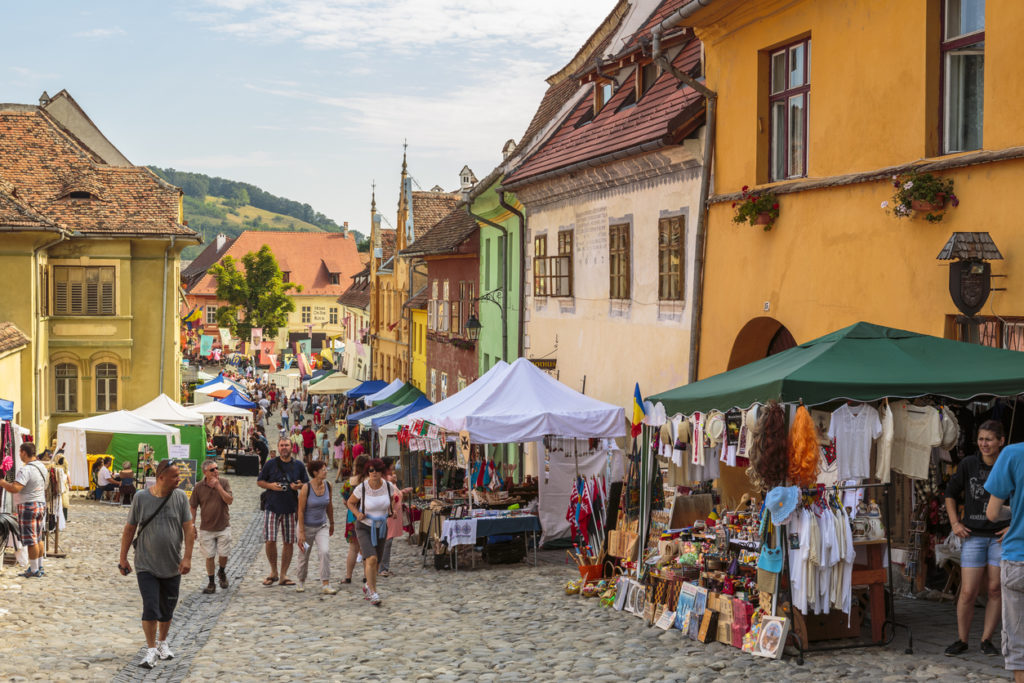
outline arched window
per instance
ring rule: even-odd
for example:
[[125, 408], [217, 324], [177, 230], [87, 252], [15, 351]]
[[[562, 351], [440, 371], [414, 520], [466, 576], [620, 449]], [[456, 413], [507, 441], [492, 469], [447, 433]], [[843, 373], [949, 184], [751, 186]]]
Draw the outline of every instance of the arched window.
[[55, 380], [55, 396], [56, 402], [55, 411], [60, 413], [67, 412], [72, 413], [77, 412], [78, 378], [77, 367], [70, 363], [59, 363], [54, 366]]
[[101, 363], [96, 366], [96, 412], [108, 412], [117, 410], [118, 386], [118, 377], [117, 366], [112, 363]]

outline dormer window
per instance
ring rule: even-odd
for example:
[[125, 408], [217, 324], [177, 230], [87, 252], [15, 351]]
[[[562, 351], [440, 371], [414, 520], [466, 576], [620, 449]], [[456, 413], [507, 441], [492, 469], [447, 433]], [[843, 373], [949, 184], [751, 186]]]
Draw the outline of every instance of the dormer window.
[[95, 199], [94, 195], [87, 191], [73, 191], [69, 193], [68, 197], [72, 199], [77, 199], [84, 200]]
[[338, 273], [332, 273], [334, 272], [328, 274], [329, 284], [336, 285], [340, 284], [340, 277]]
[[611, 99], [614, 93], [614, 83], [610, 82], [596, 84], [594, 95], [594, 112], [595, 116]]
[[638, 69], [638, 81], [637, 85], [638, 95], [638, 99], [648, 92], [657, 80], [658, 76], [658, 64], [651, 62]]

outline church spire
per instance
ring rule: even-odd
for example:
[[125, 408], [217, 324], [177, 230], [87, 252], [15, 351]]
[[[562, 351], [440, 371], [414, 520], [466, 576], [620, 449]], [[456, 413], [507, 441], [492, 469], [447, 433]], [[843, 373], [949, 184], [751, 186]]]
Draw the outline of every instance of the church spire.
[[375, 179], [371, 184], [371, 213], [374, 214], [376, 213], [375, 192]]
[[407, 139], [403, 139], [403, 154], [402, 169], [401, 173], [403, 178], [405, 178], [407, 174], [407, 162], [406, 158], [407, 146]]

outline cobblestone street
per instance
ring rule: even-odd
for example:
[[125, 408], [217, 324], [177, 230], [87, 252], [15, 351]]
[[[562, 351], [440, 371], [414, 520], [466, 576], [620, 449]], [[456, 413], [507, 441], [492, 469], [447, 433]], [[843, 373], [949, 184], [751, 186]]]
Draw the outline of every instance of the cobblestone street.
[[453, 574], [423, 568], [418, 549], [404, 542], [396, 543], [392, 577], [381, 580], [382, 607], [373, 608], [361, 598], [359, 567], [351, 585], [341, 585], [347, 546], [338, 534], [332, 541], [332, 582], [342, 590], [335, 596], [323, 596], [312, 581], [306, 593], [259, 584], [267, 569], [260, 536], [255, 480], [230, 476], [236, 496], [231, 518], [237, 537], [228, 568], [231, 587], [210, 597], [200, 592], [206, 580], [197, 547], [191, 574], [185, 577], [170, 640], [177, 657], [148, 671], [137, 668], [142, 636], [138, 619], [141, 603], [134, 579], [121, 578], [115, 570], [118, 538], [126, 516], [125, 509], [75, 498], [64, 545], [69, 557], [47, 561], [45, 579], [22, 580], [9, 564], [0, 576], [1, 612], [0, 669], [2, 680], [177, 681], [423, 680], [510, 681], [588, 680], [616, 681], [809, 680], [991, 680], [1003, 676], [1000, 658], [953, 660], [940, 656], [953, 619], [951, 605], [923, 604], [938, 633], [916, 627], [916, 655], [903, 655], [906, 640], [902, 630], [889, 648], [809, 653], [803, 666], [787, 656], [782, 662], [757, 659], [720, 644], [703, 645], [680, 638], [680, 633], [645, 627], [638, 618], [599, 607], [597, 601], [565, 596], [560, 587], [573, 572], [552, 555], [538, 567], [485, 568]]

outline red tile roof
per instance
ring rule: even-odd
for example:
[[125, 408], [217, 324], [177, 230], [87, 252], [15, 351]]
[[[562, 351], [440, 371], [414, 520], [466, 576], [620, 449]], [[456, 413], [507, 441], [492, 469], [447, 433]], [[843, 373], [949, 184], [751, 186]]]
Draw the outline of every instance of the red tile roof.
[[[630, 52], [636, 49], [641, 42], [649, 41], [651, 37], [651, 30], [683, 6], [692, 0], [664, 0], [652, 13], [642, 27], [631, 36], [619, 54]], [[677, 27], [667, 31], [663, 37], [685, 30]]]
[[339, 303], [352, 307], [362, 309], [368, 309], [370, 301], [370, 284], [369, 280], [370, 272], [370, 267], [366, 267], [362, 270], [353, 276], [351, 285], [345, 291], [338, 299]]
[[[592, 97], [585, 97], [552, 137], [502, 182], [507, 187], [527, 181], [533, 177], [646, 143], [658, 141], [673, 142], [688, 134], [703, 122], [703, 99], [696, 91], [681, 84], [668, 72], [662, 74], [649, 91], [634, 105], [618, 110], [633, 90], [633, 78], [629, 77], [593, 120], [576, 127], [592, 107]], [[694, 68], [700, 60], [700, 42], [694, 38], [683, 49], [672, 63], [684, 73]]]
[[412, 211], [415, 237], [418, 239], [443, 218], [454, 208], [460, 198], [460, 193], [454, 193], [423, 191], [414, 191]]
[[29, 339], [12, 322], [0, 322], [0, 353], [4, 353], [16, 350], [25, 346], [29, 343]]
[[222, 241], [215, 237], [186, 268], [181, 271], [180, 277], [185, 287], [191, 287], [226, 253], [234, 241], [234, 237], [227, 237]]
[[381, 238], [382, 256], [383, 261], [390, 259], [394, 254], [397, 236], [395, 229], [381, 229], [380, 234]]
[[[60, 226], [85, 235], [173, 235], [196, 238], [196, 232], [178, 223], [180, 190], [164, 182], [144, 167], [107, 165], [82, 143], [65, 132], [51, 117], [38, 107], [1, 105], [0, 110], [0, 175], [12, 189], [8, 192], [22, 205]], [[88, 192], [91, 198], [70, 198], [71, 192]], [[10, 202], [6, 201], [4, 215], [10, 217]]]
[[410, 247], [399, 252], [404, 256], [412, 256], [451, 253], [455, 251], [462, 243], [478, 230], [478, 222], [469, 216], [463, 207], [455, 207], [444, 218], [439, 221]]
[[[350, 285], [349, 279], [364, 268], [359, 259], [354, 234], [313, 232], [261, 231], [249, 230], [241, 233], [221, 257], [232, 256], [238, 264], [246, 254], [258, 251], [264, 244], [270, 247], [281, 270], [290, 272], [289, 281], [301, 285], [303, 289], [295, 295], [327, 295], [340, 296]], [[205, 274], [188, 293], [195, 295], [215, 295], [216, 282], [212, 274]], [[336, 261], [341, 265], [339, 284], [335, 285], [330, 284], [329, 273], [322, 260], [326, 257]]]

